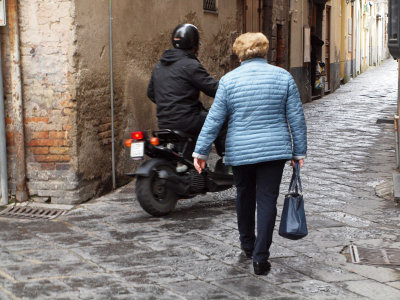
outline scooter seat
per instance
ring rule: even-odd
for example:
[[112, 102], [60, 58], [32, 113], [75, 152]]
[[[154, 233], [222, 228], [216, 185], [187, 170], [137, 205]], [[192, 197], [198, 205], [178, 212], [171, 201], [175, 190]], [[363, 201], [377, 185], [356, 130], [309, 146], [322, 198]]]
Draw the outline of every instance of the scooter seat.
[[155, 133], [154, 134], [161, 138], [174, 140], [177, 141], [184, 141], [190, 139], [190, 138], [193, 139], [196, 137], [192, 135], [179, 130], [169, 129], [162, 129], [158, 131], [153, 132]]
[[187, 138], [191, 138], [195, 137], [195, 136], [184, 132], [179, 130], [173, 130], [174, 133], [182, 137]]

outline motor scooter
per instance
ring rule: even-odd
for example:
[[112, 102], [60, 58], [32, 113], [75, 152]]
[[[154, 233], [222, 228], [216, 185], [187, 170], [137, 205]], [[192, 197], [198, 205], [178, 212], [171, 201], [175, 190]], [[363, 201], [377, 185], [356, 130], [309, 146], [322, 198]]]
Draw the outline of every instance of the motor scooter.
[[[125, 144], [130, 150], [130, 157], [134, 160], [144, 160], [134, 173], [125, 174], [136, 178], [136, 193], [137, 199], [143, 209], [152, 216], [160, 217], [168, 214], [173, 211], [179, 199], [185, 199], [209, 192], [218, 192], [231, 188], [234, 184], [232, 172], [229, 168], [222, 163], [222, 158], [217, 161], [214, 167], [208, 167], [200, 174], [195, 170], [192, 155], [197, 137], [185, 133], [181, 131], [168, 129], [161, 129], [163, 130], [153, 131], [150, 137], [145, 131], [137, 131], [131, 133], [131, 138], [126, 140]], [[144, 161], [145, 155], [150, 158]]]

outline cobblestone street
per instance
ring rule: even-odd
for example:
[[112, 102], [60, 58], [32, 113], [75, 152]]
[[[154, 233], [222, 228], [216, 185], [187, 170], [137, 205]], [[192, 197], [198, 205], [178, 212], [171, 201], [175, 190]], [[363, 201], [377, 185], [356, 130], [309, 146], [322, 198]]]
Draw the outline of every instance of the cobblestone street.
[[[304, 105], [308, 129], [309, 149], [302, 176], [309, 235], [301, 240], [293, 241], [282, 238], [275, 232], [271, 253], [272, 271], [266, 276], [254, 276], [252, 262], [241, 254], [236, 225], [234, 189], [217, 194], [209, 194], [179, 203], [175, 212], [164, 218], [149, 217], [134, 199], [134, 182], [112, 193], [73, 208], [68, 213], [51, 221], [8, 218], [0, 218], [0, 299], [400, 299], [400, 208], [395, 203], [390, 193], [395, 161], [393, 124], [376, 122], [380, 119], [392, 118], [396, 111], [397, 87], [397, 62], [389, 59], [381, 66], [367, 71], [324, 98]], [[279, 200], [277, 225], [292, 168], [286, 167]], [[357, 245], [361, 263], [352, 263], [349, 245]]]

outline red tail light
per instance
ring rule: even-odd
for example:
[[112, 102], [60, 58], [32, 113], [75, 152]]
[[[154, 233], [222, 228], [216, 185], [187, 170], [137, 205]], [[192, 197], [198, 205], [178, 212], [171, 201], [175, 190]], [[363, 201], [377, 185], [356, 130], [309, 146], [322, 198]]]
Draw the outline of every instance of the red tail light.
[[144, 134], [143, 131], [138, 131], [134, 132], [131, 132], [131, 138], [135, 140], [142, 140], [144, 138]]

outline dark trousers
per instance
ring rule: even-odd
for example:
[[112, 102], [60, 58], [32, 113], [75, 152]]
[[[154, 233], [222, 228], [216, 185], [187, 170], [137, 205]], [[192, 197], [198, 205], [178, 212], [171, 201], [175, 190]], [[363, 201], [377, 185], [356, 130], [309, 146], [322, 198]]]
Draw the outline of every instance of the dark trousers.
[[[253, 261], [258, 262], [266, 262], [270, 256], [269, 248], [271, 246], [277, 211], [276, 205], [285, 162], [285, 160], [274, 161], [249, 165], [237, 166], [232, 167], [237, 191], [236, 205], [239, 235], [242, 248], [248, 250], [253, 249]], [[257, 237], [255, 234], [255, 216], [257, 206]]]
[[[194, 117], [190, 120], [190, 124], [187, 124], [182, 131], [198, 136], [203, 126], [207, 116], [207, 112], [206, 111], [202, 111], [201, 113]], [[217, 152], [219, 156], [223, 156], [225, 151], [225, 143], [227, 132], [227, 121], [226, 121], [221, 128], [217, 137], [214, 143]]]

